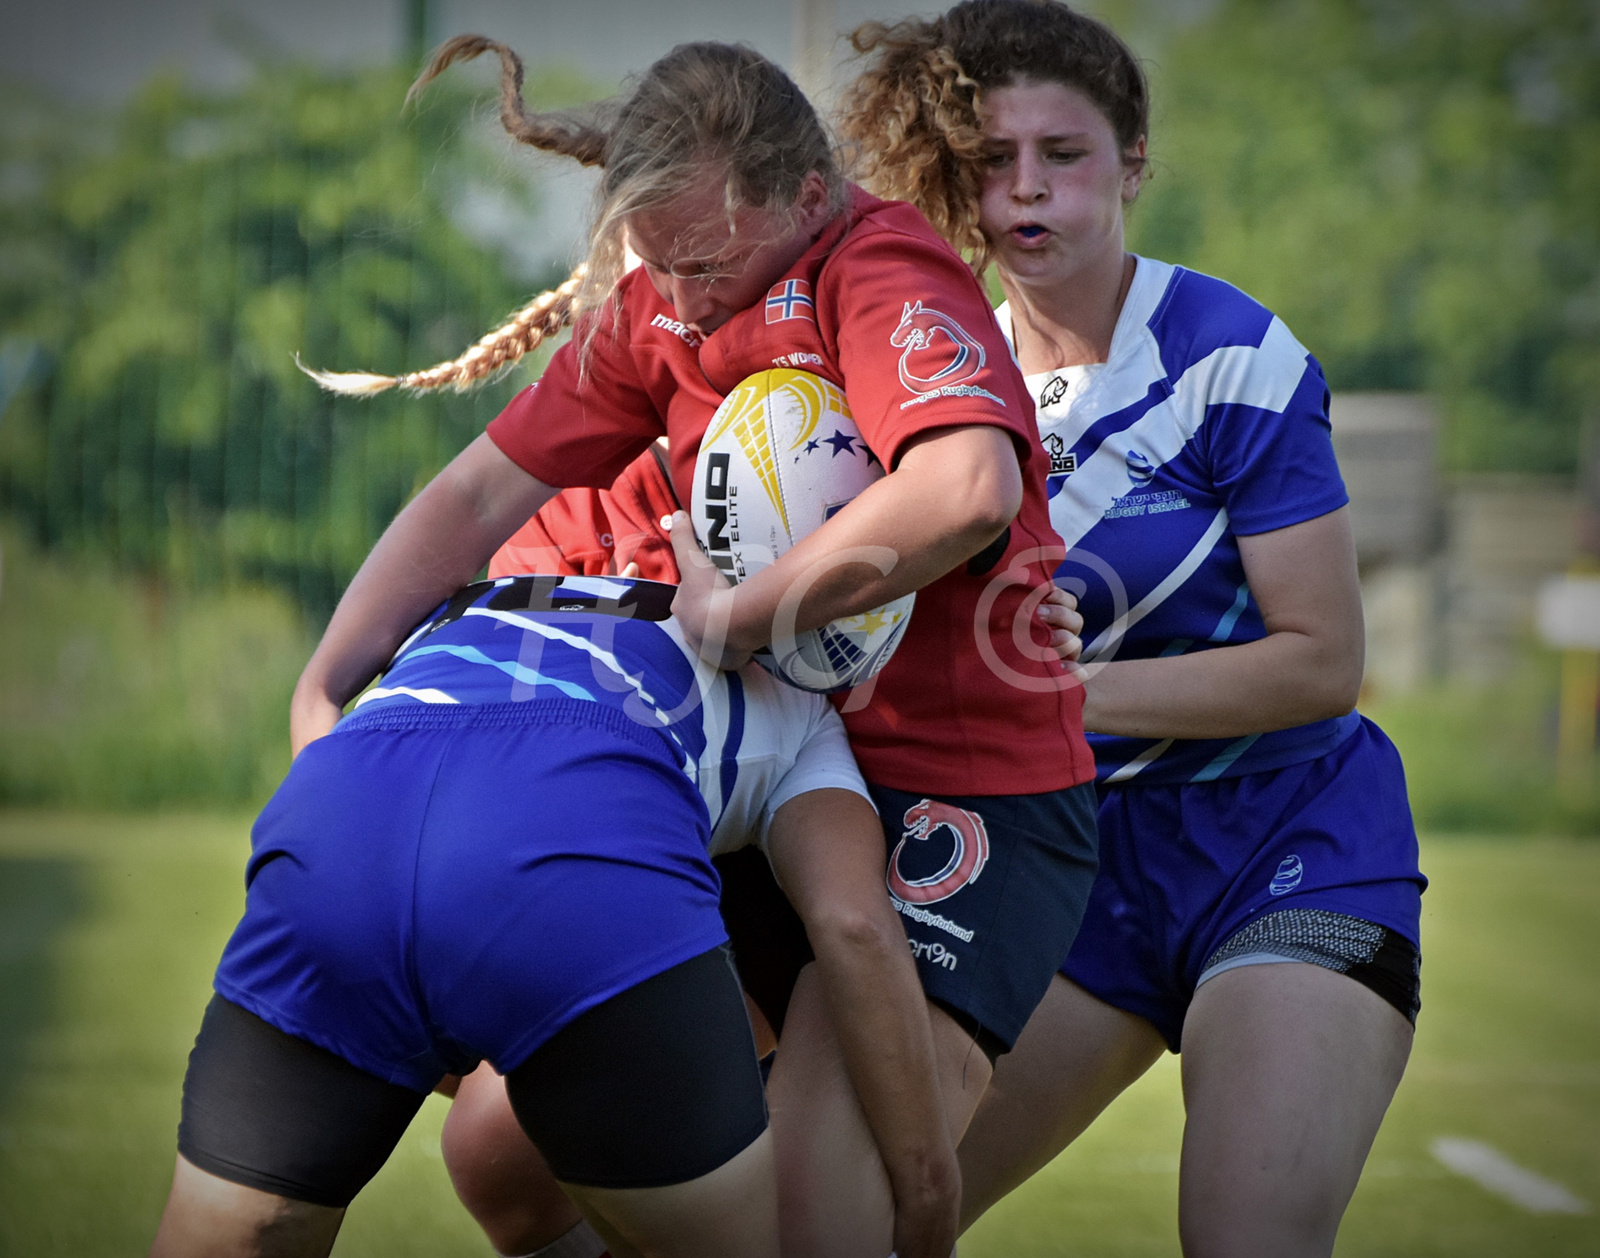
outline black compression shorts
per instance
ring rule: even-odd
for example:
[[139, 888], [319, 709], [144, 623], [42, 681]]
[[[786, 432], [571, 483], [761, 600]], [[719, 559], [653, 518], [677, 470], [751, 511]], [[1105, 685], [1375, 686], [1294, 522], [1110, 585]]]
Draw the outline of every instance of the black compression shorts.
[[[581, 1185], [642, 1189], [684, 1182], [712, 1171], [751, 1144], [766, 1128], [765, 1104], [747, 1016], [726, 948], [716, 948], [630, 988], [572, 1021], [507, 1077], [507, 1089], [516, 1115], [559, 1179]], [[208, 1006], [186, 1075], [178, 1144], [183, 1158], [205, 1172], [264, 1192], [327, 1207], [345, 1207], [386, 1161], [427, 1094], [382, 1080], [216, 996]]]

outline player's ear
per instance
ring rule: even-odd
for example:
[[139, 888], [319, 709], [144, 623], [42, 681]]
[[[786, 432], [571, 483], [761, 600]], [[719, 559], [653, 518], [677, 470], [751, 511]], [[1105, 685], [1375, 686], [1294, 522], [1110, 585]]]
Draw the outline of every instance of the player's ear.
[[1122, 188], [1122, 200], [1130, 205], [1137, 197], [1148, 173], [1148, 162], [1145, 137], [1140, 137], [1136, 144], [1126, 151], [1124, 158], [1125, 173]]
[[821, 172], [811, 171], [804, 178], [795, 202], [795, 217], [800, 226], [808, 233], [819, 230], [832, 214], [831, 197], [828, 184]]

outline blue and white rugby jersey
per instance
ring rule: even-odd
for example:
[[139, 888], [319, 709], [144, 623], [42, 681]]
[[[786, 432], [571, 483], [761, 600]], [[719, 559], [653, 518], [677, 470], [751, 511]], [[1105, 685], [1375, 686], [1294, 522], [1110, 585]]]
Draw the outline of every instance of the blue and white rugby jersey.
[[[1172, 656], [1263, 638], [1266, 630], [1244, 575], [1236, 538], [1283, 528], [1334, 511], [1348, 501], [1332, 449], [1327, 387], [1320, 366], [1274, 314], [1224, 281], [1141, 257], [1104, 362], [1028, 376], [1042, 441], [1051, 463], [1048, 484], [1052, 523], [1069, 550], [1056, 582], [1077, 595], [1084, 619], [1085, 662]], [[1359, 718], [1352, 714], [1290, 729], [1219, 740], [1154, 740], [1090, 734], [1099, 782], [1200, 782], [1279, 767], [1324, 755], [1353, 730]], [[1002, 305], [996, 316], [1010, 337], [1010, 309]]]
[[429, 615], [400, 647], [384, 676], [358, 699], [350, 718], [394, 706], [499, 704], [546, 698], [578, 699], [621, 709], [642, 725], [662, 731], [706, 801], [711, 822], [711, 855], [764, 841], [772, 816], [783, 803], [807, 791], [829, 787], [852, 790], [870, 800], [838, 714], [824, 698], [784, 684], [753, 664], [737, 672], [722, 672], [701, 661], [685, 643], [669, 608], [676, 587], [642, 580], [572, 576], [517, 576], [469, 585]]

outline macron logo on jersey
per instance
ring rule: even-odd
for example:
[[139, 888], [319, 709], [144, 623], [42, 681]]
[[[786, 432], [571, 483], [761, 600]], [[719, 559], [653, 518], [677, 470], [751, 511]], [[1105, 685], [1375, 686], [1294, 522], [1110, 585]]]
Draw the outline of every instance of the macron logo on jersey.
[[680, 321], [668, 317], [664, 314], [657, 313], [651, 321], [650, 327], [662, 329], [677, 337], [693, 349], [701, 344], [703, 339], [697, 332]]
[[815, 306], [810, 285], [806, 280], [790, 279], [771, 287], [765, 301], [765, 323], [770, 324], [795, 319], [816, 323]]

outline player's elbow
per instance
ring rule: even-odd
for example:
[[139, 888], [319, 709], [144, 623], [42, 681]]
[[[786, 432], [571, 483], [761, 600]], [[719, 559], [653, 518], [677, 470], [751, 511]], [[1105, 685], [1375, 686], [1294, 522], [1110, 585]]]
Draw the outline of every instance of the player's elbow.
[[1020, 512], [1023, 500], [1023, 486], [1019, 470], [1013, 462], [1008, 469], [1002, 469], [1002, 474], [993, 478], [991, 482], [983, 485], [970, 504], [971, 530], [983, 539], [991, 539], [1007, 528]]
[[1307, 673], [1304, 700], [1308, 709], [1304, 719], [1305, 723], [1345, 715], [1354, 709], [1358, 701], [1364, 673], [1364, 644], [1358, 639], [1324, 646], [1316, 667]]
[[1023, 504], [1024, 487], [1020, 468], [1007, 438], [997, 433], [1004, 443], [999, 450], [983, 452], [991, 456], [973, 461], [966, 473], [949, 490], [948, 508], [952, 521], [975, 552], [988, 546], [1015, 520]]
[[920, 496], [929, 511], [940, 513], [950, 528], [975, 541], [978, 548], [988, 544], [1014, 520], [1023, 504], [1024, 486], [1016, 449], [1008, 431], [995, 427], [976, 425], [935, 431], [908, 446], [897, 469], [915, 480]]

